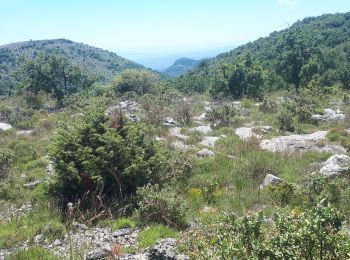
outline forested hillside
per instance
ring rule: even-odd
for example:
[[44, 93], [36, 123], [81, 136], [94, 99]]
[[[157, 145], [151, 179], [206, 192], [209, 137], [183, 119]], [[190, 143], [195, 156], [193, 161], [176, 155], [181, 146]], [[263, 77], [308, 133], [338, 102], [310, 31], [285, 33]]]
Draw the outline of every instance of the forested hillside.
[[79, 43], [64, 39], [56, 39], [54, 40], [46, 40], [21, 42], [0, 46], [0, 85], [9, 84], [9, 79], [11, 82], [11, 74], [16, 67], [16, 63], [21, 55], [27, 56], [29, 58], [35, 57], [42, 52], [58, 54], [66, 58], [77, 65], [82, 66], [91, 73], [95, 75], [102, 81], [108, 81], [125, 69], [130, 68], [140, 68], [143, 66], [119, 56], [112, 52], [87, 45], [88, 44]]
[[169, 67], [165, 70], [162, 72], [165, 74], [172, 77], [181, 75], [188, 71], [188, 70], [196, 68], [200, 63], [203, 60], [198, 60], [187, 58], [181, 58], [179, 59], [178, 59]]
[[196, 69], [176, 79], [174, 84], [183, 91], [192, 92], [196, 91], [201, 92], [209, 91], [215, 97], [231, 96], [238, 98], [243, 96], [258, 97], [262, 91], [294, 88], [299, 89], [300, 86], [307, 85], [314, 79], [321, 86], [328, 86], [339, 84], [346, 88], [350, 88], [350, 12], [341, 14], [328, 14], [317, 17], [306, 18], [281, 31], [271, 33], [268, 37], [261, 38], [255, 41], [241, 46], [229, 52], [222, 54], [211, 60], [204, 62]]

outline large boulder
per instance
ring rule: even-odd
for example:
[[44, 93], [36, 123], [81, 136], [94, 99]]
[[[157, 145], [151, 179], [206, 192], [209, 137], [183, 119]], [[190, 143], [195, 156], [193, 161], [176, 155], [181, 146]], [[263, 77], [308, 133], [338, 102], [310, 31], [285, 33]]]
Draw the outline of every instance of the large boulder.
[[119, 104], [120, 105], [108, 107], [106, 111], [105, 110], [105, 114], [109, 116], [120, 112], [123, 112], [128, 119], [132, 121], [138, 121], [141, 119], [135, 114], [139, 112], [140, 112], [140, 105], [135, 101], [124, 101]]
[[332, 156], [325, 162], [323, 167], [320, 169], [320, 173], [325, 176], [329, 177], [338, 176], [345, 172], [349, 169], [350, 161], [350, 157], [346, 155], [342, 154], [338, 154]]
[[253, 132], [253, 128], [251, 127], [240, 127], [235, 130], [235, 134], [241, 139], [243, 140], [247, 140], [255, 138], [260, 138], [260, 136], [259, 136]]
[[342, 111], [341, 112], [339, 108], [336, 110], [328, 109], [324, 109], [324, 114], [316, 114], [312, 115], [312, 118], [319, 121], [337, 121], [344, 120], [345, 118], [345, 116]]
[[0, 121], [0, 132], [6, 131], [13, 128], [12, 127], [11, 125], [6, 123], [1, 123]]
[[260, 189], [262, 189], [268, 186], [273, 185], [279, 183], [283, 181], [284, 180], [276, 176], [271, 174], [267, 174], [264, 179], [262, 184], [260, 185]]

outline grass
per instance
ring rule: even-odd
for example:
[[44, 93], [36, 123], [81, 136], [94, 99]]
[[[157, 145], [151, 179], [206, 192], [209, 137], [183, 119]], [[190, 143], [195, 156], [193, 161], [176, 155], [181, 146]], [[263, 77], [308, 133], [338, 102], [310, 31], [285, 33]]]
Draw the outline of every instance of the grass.
[[123, 217], [113, 220], [104, 220], [98, 223], [99, 226], [107, 226], [109, 227], [114, 231], [125, 228], [135, 228], [136, 224], [135, 224], [134, 220], [128, 217]]
[[163, 225], [153, 225], [149, 227], [140, 232], [140, 233], [137, 239], [139, 244], [140, 249], [141, 248], [147, 248], [155, 246], [156, 242], [160, 239], [165, 238], [177, 238], [179, 234], [178, 232], [171, 228]]
[[10, 256], [5, 257], [5, 260], [52, 260], [59, 260], [60, 258], [49, 251], [48, 250], [41, 247], [31, 247], [25, 250], [22, 250], [17, 253], [9, 255]]
[[37, 208], [28, 214], [18, 218], [15, 218], [8, 222], [0, 222], [0, 247], [11, 248], [17, 246], [22, 242], [27, 240], [31, 241], [35, 235], [41, 233], [49, 240], [53, 240], [57, 238], [61, 238], [65, 232], [65, 228], [60, 219], [59, 213], [46, 207]]

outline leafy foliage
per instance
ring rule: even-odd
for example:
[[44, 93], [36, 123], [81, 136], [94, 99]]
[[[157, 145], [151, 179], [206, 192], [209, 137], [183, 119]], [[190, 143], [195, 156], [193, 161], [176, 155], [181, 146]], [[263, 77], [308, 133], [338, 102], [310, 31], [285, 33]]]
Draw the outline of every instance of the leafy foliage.
[[78, 66], [74, 65], [66, 59], [58, 55], [45, 53], [41, 53], [34, 59], [30, 59], [22, 58], [20, 64], [15, 73], [17, 79], [20, 87], [27, 91], [37, 94], [41, 91], [51, 94], [60, 102], [67, 95], [78, 91], [78, 90], [90, 87], [94, 81], [94, 79]]
[[204, 226], [199, 229], [190, 231], [187, 235], [183, 237], [183, 249], [191, 258], [198, 259], [268, 259], [343, 259], [349, 257], [348, 247], [350, 242], [348, 238], [340, 232], [343, 218], [339, 212], [327, 204], [326, 200], [322, 200], [318, 205], [305, 212], [301, 212], [296, 209], [277, 212], [274, 213], [270, 224], [264, 224], [264, 216], [261, 214], [239, 218], [232, 214], [223, 214], [216, 222]]

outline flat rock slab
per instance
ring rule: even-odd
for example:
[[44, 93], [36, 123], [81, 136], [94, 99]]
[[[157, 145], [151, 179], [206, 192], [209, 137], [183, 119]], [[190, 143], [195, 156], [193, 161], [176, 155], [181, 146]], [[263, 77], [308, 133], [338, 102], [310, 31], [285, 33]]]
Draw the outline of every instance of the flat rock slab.
[[176, 138], [184, 140], [188, 139], [189, 137], [185, 135], [181, 134], [181, 128], [179, 127], [173, 127], [169, 129], [169, 132], [170, 136], [176, 137]]
[[337, 121], [344, 120], [345, 118], [345, 116], [342, 111], [338, 110], [340, 109], [335, 110], [329, 109], [324, 109], [324, 114], [318, 114], [312, 115], [312, 118], [319, 121]]
[[319, 131], [311, 134], [297, 135], [282, 136], [274, 137], [269, 140], [265, 139], [260, 143], [260, 147], [265, 150], [273, 152], [290, 153], [303, 152], [311, 150], [320, 150], [320, 145], [317, 145], [318, 141], [325, 139], [327, 131]]
[[202, 141], [198, 144], [208, 147], [214, 147], [216, 142], [223, 137], [213, 136], [207, 136], [205, 137], [204, 137]]
[[210, 125], [203, 125], [201, 126], [200, 126], [192, 128], [189, 129], [190, 132], [198, 132], [204, 135], [205, 135], [209, 134], [213, 132], [212, 127], [211, 129]]

